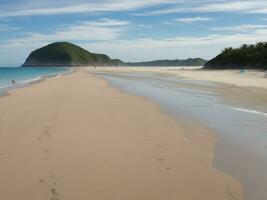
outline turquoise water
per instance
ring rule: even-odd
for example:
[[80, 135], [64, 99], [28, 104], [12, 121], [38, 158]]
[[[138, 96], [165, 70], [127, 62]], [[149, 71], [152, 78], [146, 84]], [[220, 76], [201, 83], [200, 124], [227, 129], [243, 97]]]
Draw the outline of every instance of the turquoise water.
[[[55, 76], [60, 74], [64, 74], [70, 72], [70, 69], [66, 68], [56, 67], [50, 68], [52, 67], [38, 67], [30, 68], [32, 67], [27, 68], [19, 67], [0, 67], [0, 95], [3, 95], [6, 91], [15, 87], [20, 87], [36, 82], [40, 81], [51, 76]], [[12, 80], [16, 80], [16, 84], [12, 84]]]

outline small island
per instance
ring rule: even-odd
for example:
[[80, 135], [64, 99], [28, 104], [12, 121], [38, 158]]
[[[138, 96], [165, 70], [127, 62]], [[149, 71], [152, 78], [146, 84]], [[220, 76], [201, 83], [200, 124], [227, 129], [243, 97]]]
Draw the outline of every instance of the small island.
[[267, 70], [267, 43], [265, 42], [260, 42], [254, 45], [247, 45], [245, 44], [238, 48], [232, 48], [232, 47], [224, 49], [221, 54], [220, 54], [211, 60], [207, 62], [204, 66], [205, 69], [244, 69], [263, 70]]
[[116, 59], [111, 59], [108, 55], [92, 53], [78, 46], [71, 43], [65, 42], [56, 42], [36, 50], [31, 53], [28, 57], [25, 62], [22, 66], [25, 67], [68, 67], [93, 66], [117, 66], [123, 64], [122, 60]]

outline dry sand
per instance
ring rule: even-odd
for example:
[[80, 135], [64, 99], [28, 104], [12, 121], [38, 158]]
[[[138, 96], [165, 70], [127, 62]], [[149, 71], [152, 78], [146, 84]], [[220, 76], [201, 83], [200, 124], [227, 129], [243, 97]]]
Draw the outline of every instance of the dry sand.
[[174, 73], [180, 76], [192, 79], [199, 80], [205, 80], [218, 82], [230, 84], [237, 86], [245, 86], [258, 87], [267, 89], [267, 73], [260, 71], [247, 70], [243, 73], [240, 72], [240, 70], [188, 70], [181, 70], [174, 72]]
[[108, 67], [99, 69], [102, 71], [114, 71], [118, 70], [121, 72], [129, 72], [133, 71], [140, 72], [146, 72], [165, 73], [175, 75], [186, 78], [196, 80], [202, 80], [213, 81], [222, 83], [231, 84], [237, 86], [245, 86], [258, 87], [267, 89], [267, 72], [250, 70], [245, 70], [245, 73], [240, 73], [240, 70], [204, 70], [197, 67], [187, 67], [183, 71], [181, 67], [127, 67], [109, 68]]
[[79, 70], [74, 73], [66, 76], [53, 78], [31, 86], [12, 91], [10, 95], [0, 98], [0, 199], [9, 200], [152, 200], [232, 200], [238, 200], [243, 199], [242, 187], [237, 180], [217, 170], [212, 166], [213, 150], [216, 139], [211, 131], [204, 127], [192, 122], [185, 124], [179, 124], [171, 118], [161, 113], [157, 105], [142, 98], [122, 93], [107, 85], [106, 81]]

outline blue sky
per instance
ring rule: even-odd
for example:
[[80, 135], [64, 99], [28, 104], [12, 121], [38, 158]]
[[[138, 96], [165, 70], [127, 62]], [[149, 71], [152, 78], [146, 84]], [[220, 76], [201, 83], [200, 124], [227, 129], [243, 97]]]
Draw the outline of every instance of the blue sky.
[[194, 57], [209, 59], [218, 54], [224, 47], [231, 46], [236, 47], [244, 43], [254, 43], [260, 41], [267, 41], [267, 0], [261, 0], [137, 0], [65, 0], [0, 0], [0, 66], [20, 66], [31, 51], [44, 45], [57, 41], [68, 41], [79, 45], [93, 52], [105, 53], [114, 58], [119, 58], [125, 61], [144, 61], [158, 59], [170, 59]]

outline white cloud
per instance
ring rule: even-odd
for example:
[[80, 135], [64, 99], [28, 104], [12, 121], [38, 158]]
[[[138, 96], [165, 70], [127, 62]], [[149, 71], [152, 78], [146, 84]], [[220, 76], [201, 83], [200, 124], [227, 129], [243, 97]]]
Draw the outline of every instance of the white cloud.
[[147, 15], [156, 15], [173, 13], [192, 12], [210, 13], [211, 12], [235, 12], [260, 13], [267, 14], [267, 1], [265, 0], [217, 0], [133, 0], [129, 1], [123, 0], [84, 0], [78, 0], [74, 1], [66, 0], [59, 0], [55, 1], [51, 0], [41, 1], [26, 0], [22, 3], [10, 4], [8, 2], [3, 5], [2, 12], [0, 13], [0, 17], [16, 17], [25, 16], [48, 15], [73, 14], [81, 13], [90, 14], [97, 12], [108, 12], [131, 11], [135, 11], [143, 8], [152, 7], [160, 5], [170, 6], [163, 9], [149, 11], [145, 11], [142, 13], [135, 13], [134, 15], [146, 16]]
[[267, 9], [265, 8], [263, 9], [259, 9], [251, 11], [249, 12], [254, 13], [263, 14], [267, 14]]
[[207, 21], [212, 21], [213, 19], [214, 18], [202, 17], [192, 17], [190, 18], [178, 18], [174, 19], [175, 22], [186, 23], [202, 22]]
[[130, 24], [130, 22], [128, 21], [126, 21], [114, 19], [103, 18], [97, 21], [89, 22], [87, 24], [91, 26], [101, 26], [99, 27], [108, 26], [125, 26]]
[[4, 24], [1, 25], [0, 23], [0, 32], [4, 32], [17, 30], [21, 28], [18, 27], [12, 27], [8, 25]]
[[36, 47], [40, 45], [60, 40], [61, 41], [101, 41], [112, 40], [116, 39], [122, 35], [127, 30], [127, 26], [130, 22], [121, 20], [111, 19], [104, 18], [99, 20], [93, 21], [85, 21], [78, 23], [66, 26], [58, 29], [54, 32], [45, 34], [43, 33], [26, 33], [24, 37], [7, 40], [5, 43], [0, 44], [0, 47], [11, 48], [23, 48]]
[[71, 14], [80, 13], [84, 13], [89, 14], [95, 12], [101, 12], [124, 11], [128, 11], [137, 9], [147, 7], [153, 6], [161, 4], [168, 4], [176, 2], [175, 0], [133, 0], [129, 1], [121, 0], [112, 0], [106, 1], [108, 0], [91, 1], [91, 3], [87, 3], [89, 2], [84, 0], [82, 1], [76, 1], [75, 3], [71, 3], [68, 1], [53, 1], [49, 0], [42, 3], [39, 2], [29, 1], [28, 4], [24, 3], [21, 7], [17, 6], [12, 6], [8, 7], [0, 13], [0, 17], [12, 17], [25, 16], [48, 15]]
[[177, 6], [172, 6], [168, 8], [158, 10], [154, 10], [149, 12], [143, 13], [138, 13], [134, 15], [146, 16], [153, 15], [158, 15], [174, 13], [185, 13], [187, 12], [202, 13], [227, 12], [236, 12], [257, 13], [266, 13], [267, 15], [267, 1], [265, 0], [252, 0], [254, 1], [248, 0], [239, 1], [233, 0], [224, 0], [204, 1], [206, 0], [199, 1], [194, 0], [186, 2], [185, 1], [182, 5], [180, 4]]
[[139, 61], [161, 59], [175, 59], [179, 58], [200, 57], [204, 58], [209, 59], [217, 55], [223, 48], [232, 46], [233, 47], [237, 47], [244, 43], [248, 44], [252, 44], [261, 41], [267, 41], [267, 30], [258, 30], [252, 33], [241, 34], [239, 33], [229, 35], [217, 34], [200, 37], [177, 37], [161, 39], [161, 40], [151, 38], [147, 38], [132, 40], [120, 40], [103, 42], [83, 43], [79, 44], [90, 50], [106, 53], [107, 54], [114, 58], [120, 58], [126, 61]]
[[229, 26], [221, 27], [217, 27], [211, 28], [211, 30], [218, 31], [222, 31], [239, 32], [250, 32], [254, 30], [262, 29], [266, 29], [267, 31], [267, 25], [259, 24], [243, 24], [245, 25]]
[[256, 10], [265, 6], [267, 6], [267, 2], [263, 0], [256, 0], [254, 1], [234, 1], [217, 3], [213, 3], [201, 6], [194, 8], [192, 8], [192, 11], [199, 12], [221, 12], [240, 11], [249, 11]]

